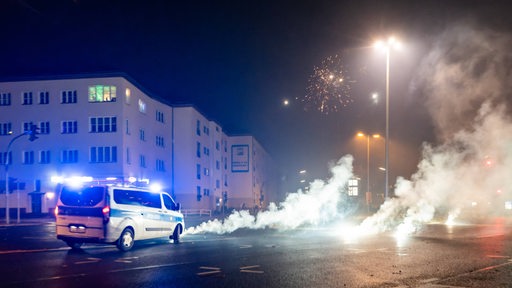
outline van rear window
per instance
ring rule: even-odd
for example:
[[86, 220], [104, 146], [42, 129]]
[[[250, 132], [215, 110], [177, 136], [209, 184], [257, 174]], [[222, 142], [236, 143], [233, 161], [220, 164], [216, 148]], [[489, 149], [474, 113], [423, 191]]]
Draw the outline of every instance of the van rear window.
[[77, 206], [90, 207], [95, 206], [103, 200], [104, 196], [104, 187], [94, 187], [78, 188], [68, 187], [64, 186], [61, 192], [60, 198], [61, 202], [65, 205], [72, 206]]

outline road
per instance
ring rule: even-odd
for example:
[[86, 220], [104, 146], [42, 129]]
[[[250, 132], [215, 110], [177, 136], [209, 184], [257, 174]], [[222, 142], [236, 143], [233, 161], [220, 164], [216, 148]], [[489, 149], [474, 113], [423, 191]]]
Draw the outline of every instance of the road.
[[48, 222], [37, 225], [0, 226], [0, 266], [2, 278], [0, 286], [5, 287], [512, 287], [512, 227], [507, 219], [497, 218], [485, 224], [448, 226], [440, 224], [425, 225], [420, 232], [405, 239], [399, 239], [388, 233], [347, 241], [347, 232], [335, 225], [324, 227], [306, 227], [292, 231], [282, 232], [271, 230], [242, 230], [226, 235], [201, 234], [184, 236], [181, 244], [174, 244], [165, 239], [140, 242], [130, 251], [122, 253], [113, 246], [87, 245], [80, 251], [72, 251], [65, 244], [54, 237], [54, 223]]

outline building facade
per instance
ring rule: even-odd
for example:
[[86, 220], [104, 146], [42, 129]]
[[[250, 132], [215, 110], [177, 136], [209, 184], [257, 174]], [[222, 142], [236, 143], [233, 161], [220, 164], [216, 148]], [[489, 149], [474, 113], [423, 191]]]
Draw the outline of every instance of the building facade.
[[[0, 82], [0, 162], [4, 168], [1, 184], [0, 209], [9, 206], [11, 211], [20, 207], [24, 213], [46, 213], [56, 206], [56, 182], [80, 178], [100, 182], [104, 181], [140, 184], [157, 184], [173, 194], [177, 201], [182, 202], [184, 209], [204, 209], [215, 210], [222, 206], [222, 196], [230, 194], [229, 180], [234, 172], [229, 170], [231, 137], [227, 136], [218, 124], [209, 120], [193, 107], [175, 107], [150, 95], [124, 74], [87, 77], [63, 77], [52, 79]], [[31, 142], [23, 134], [30, 129], [31, 124], [38, 126], [38, 139]], [[10, 183], [10, 194], [5, 195], [5, 182], [7, 178]], [[241, 183], [236, 187], [245, 185], [249, 191], [253, 182]]]

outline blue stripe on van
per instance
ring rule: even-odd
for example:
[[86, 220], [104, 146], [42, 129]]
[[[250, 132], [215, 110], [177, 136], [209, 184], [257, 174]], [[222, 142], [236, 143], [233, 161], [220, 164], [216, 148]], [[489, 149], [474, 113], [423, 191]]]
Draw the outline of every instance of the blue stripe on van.
[[183, 222], [183, 217], [180, 217], [169, 215], [163, 213], [147, 212], [149, 211], [137, 212], [128, 210], [118, 209], [111, 209], [110, 213], [110, 217], [134, 217], [141, 216], [145, 219], [149, 219], [154, 220], [168, 222]]

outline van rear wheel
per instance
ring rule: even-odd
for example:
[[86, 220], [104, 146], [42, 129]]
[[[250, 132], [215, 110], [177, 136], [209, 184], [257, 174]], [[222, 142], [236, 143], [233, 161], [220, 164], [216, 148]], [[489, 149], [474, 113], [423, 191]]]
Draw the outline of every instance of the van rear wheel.
[[74, 250], [76, 250], [80, 249], [83, 244], [83, 242], [70, 241], [66, 241], [66, 244]]
[[134, 243], [134, 232], [129, 228], [125, 228], [121, 234], [117, 242], [117, 248], [122, 251], [127, 251], [131, 249], [133, 247]]

